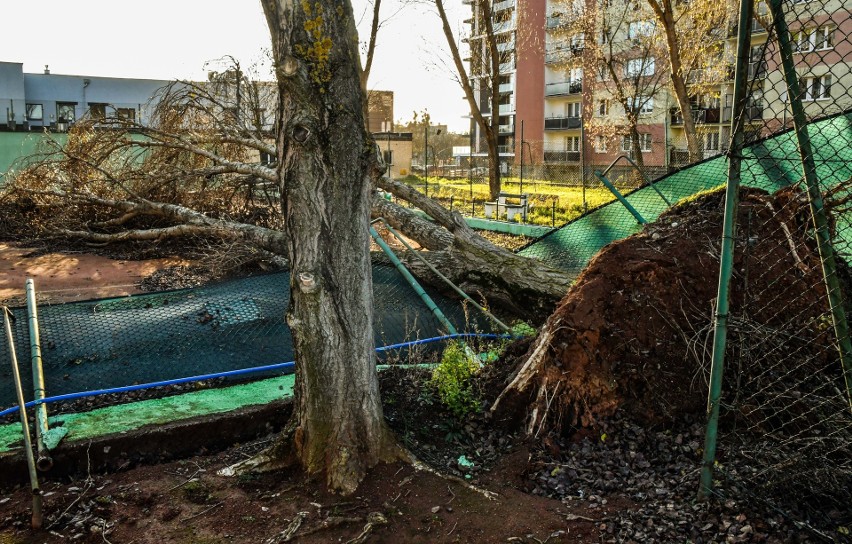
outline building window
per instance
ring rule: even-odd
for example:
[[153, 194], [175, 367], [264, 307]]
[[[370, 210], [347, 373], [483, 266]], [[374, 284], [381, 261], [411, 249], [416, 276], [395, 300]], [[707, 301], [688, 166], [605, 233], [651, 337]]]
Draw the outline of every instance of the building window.
[[26, 114], [27, 120], [31, 120], [38, 121], [43, 120], [43, 104], [26, 104]]
[[608, 145], [607, 138], [602, 135], [596, 135], [594, 143], [594, 149], [596, 153], [606, 153], [608, 150]]
[[63, 103], [59, 102], [61, 103], [57, 103], [57, 122], [62, 123], [73, 123], [76, 119], [76, 103]]
[[569, 136], [571, 137], [566, 137], [565, 142], [565, 150], [569, 152], [578, 152], [580, 148], [580, 138], [576, 136]]
[[89, 104], [89, 114], [92, 119], [106, 119], [106, 104]]
[[609, 99], [602, 99], [598, 101], [598, 113], [601, 117], [609, 114]]
[[565, 107], [566, 117], [570, 117], [577, 118], [581, 117], [581, 102], [575, 102], [573, 103], [568, 103]]
[[[651, 150], [652, 139], [650, 133], [639, 133], [639, 144], [642, 152], [650, 152]], [[622, 136], [622, 151], [630, 153], [633, 149], [632, 136]]]
[[653, 113], [654, 103], [653, 97], [641, 96], [635, 97], [627, 97], [627, 105], [630, 111], [634, 111], [635, 110], [638, 115], [643, 115]]
[[628, 24], [628, 38], [632, 40], [642, 37], [648, 37], [653, 34], [655, 27], [655, 23], [652, 21], [635, 21]]
[[135, 122], [136, 114], [136, 110], [133, 108], [118, 108], [116, 111], [117, 117], [122, 120], [130, 122]]
[[831, 97], [830, 92], [831, 90], [832, 78], [831, 74], [818, 77], [807, 77], [802, 79], [802, 83], [804, 88], [804, 92], [803, 101], [810, 101], [828, 99]]
[[382, 154], [385, 165], [390, 166], [394, 164], [393, 159], [393, 150], [384, 150]]
[[719, 132], [710, 132], [705, 135], [705, 150], [710, 151], [719, 151]]
[[628, 59], [625, 69], [625, 76], [629, 77], [646, 76], [653, 75], [655, 71], [655, 61], [654, 57], [647, 57], [649, 58]]
[[827, 25], [816, 28], [804, 28], [798, 31], [793, 34], [793, 44], [794, 52], [801, 53], [807, 53], [816, 50], [825, 50], [834, 48], [834, 42], [833, 38], [836, 27], [833, 25]]

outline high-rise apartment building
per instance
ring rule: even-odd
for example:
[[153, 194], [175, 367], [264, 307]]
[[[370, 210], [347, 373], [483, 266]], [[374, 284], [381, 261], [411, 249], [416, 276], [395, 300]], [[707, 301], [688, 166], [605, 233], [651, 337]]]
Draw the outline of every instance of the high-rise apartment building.
[[[625, 9], [616, 17], [588, 17], [602, 5], [596, 0], [506, 0], [492, 4], [493, 35], [500, 52], [500, 157], [517, 165], [522, 160], [589, 176], [593, 166], [606, 165], [623, 153], [635, 158], [638, 149], [642, 162], [654, 174], [689, 162], [683, 116], [669, 87], [669, 60], [662, 40], [650, 45], [650, 36], [657, 32], [655, 18], [643, 1], [608, 0], [606, 9], [616, 9], [620, 1]], [[827, 100], [839, 111], [852, 105], [840, 103], [850, 98], [832, 90], [832, 85], [852, 88], [852, 71], [848, 60], [852, 42], [841, 37], [852, 35], [852, 0], [836, 0], [820, 5], [817, 17], [807, 0], [793, 0], [785, 5], [793, 39], [795, 61], [805, 93], [805, 109], [823, 109]], [[694, 121], [702, 159], [723, 153], [730, 137], [736, 43], [736, 21], [722, 23], [709, 37], [716, 46], [709, 61], [686, 75], [691, 103], [689, 114]], [[746, 113], [746, 133], [755, 138], [792, 121], [778, 57], [777, 44], [765, 47], [771, 20], [764, 0], [756, 2], [748, 77], [754, 82]], [[471, 6], [470, 31], [470, 71], [480, 109], [490, 117], [488, 72], [483, 65], [489, 58], [480, 0], [464, 0]], [[473, 121], [475, 153], [485, 154], [486, 148]], [[625, 105], [633, 110], [636, 117], [636, 134], [630, 134]], [[617, 93], [614, 79], [631, 82], [631, 92]], [[603, 64], [617, 58], [612, 76]]]

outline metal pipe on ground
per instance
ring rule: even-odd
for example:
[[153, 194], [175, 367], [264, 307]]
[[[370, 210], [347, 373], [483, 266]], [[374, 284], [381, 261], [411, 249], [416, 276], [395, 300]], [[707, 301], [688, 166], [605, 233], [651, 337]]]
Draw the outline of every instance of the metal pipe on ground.
[[42, 498], [30, 436], [20, 375], [15, 350], [14, 338], [10, 322], [14, 319], [13, 313], [3, 305], [2, 310], [5, 330], [8, 342], [12, 368], [12, 374], [18, 402], [26, 458], [33, 497], [33, 511], [31, 521], [32, 529], [41, 529], [43, 524]]
[[390, 226], [384, 218], [381, 217], [371, 221], [371, 224], [378, 222], [382, 222], [386, 229], [412, 253], [443, 281], [449, 285], [452, 289], [484, 314], [503, 330], [510, 333], [511, 328], [475, 301], [448, 278], [439, 271], [416, 251], [411, 246], [397, 231]]
[[436, 318], [451, 334], [456, 334], [457, 330], [438, 307], [413, 276], [405, 267], [392, 250], [378, 234], [374, 228], [370, 225], [370, 233], [373, 238], [401, 274], [420, 297]]
[[[34, 399], [38, 401], [43, 400], [46, 394], [41, 352], [41, 346], [34, 280], [26, 279], [26, 294], [31, 360], [33, 380]], [[36, 441], [38, 454], [36, 465], [40, 471], [47, 471], [52, 468], [53, 462], [50, 452], [67, 433], [68, 429], [61, 427], [53, 430], [49, 429], [47, 407], [44, 403], [38, 403], [35, 409], [35, 421]]]

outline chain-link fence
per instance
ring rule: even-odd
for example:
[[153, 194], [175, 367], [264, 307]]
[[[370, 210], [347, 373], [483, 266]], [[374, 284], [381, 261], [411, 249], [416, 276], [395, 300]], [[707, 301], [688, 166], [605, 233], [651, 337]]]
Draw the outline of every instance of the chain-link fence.
[[[289, 272], [228, 281], [204, 287], [103, 300], [42, 306], [38, 309], [47, 396], [51, 396], [134, 385], [288, 362], [293, 359], [292, 339], [284, 320], [289, 301]], [[375, 343], [384, 346], [439, 336], [447, 332], [421, 299], [393, 267], [378, 263], [373, 265]], [[428, 289], [430, 296], [459, 331], [490, 331], [488, 325], [466, 312], [462, 305]], [[15, 400], [7, 341], [4, 335], [0, 343], [0, 409], [12, 406]], [[27, 366], [30, 350], [26, 308], [15, 308], [15, 345], [21, 367]], [[21, 371], [28, 399], [33, 391], [30, 373]], [[401, 355], [392, 351], [381, 354], [383, 360]], [[251, 375], [251, 379], [270, 376], [262, 373]]]
[[[753, 17], [739, 37], [740, 24], [730, 30], [727, 49], [744, 51], [744, 98], [738, 104], [731, 85], [720, 90], [733, 107], [733, 130], [747, 145], [742, 152], [732, 145], [732, 178], [741, 175], [744, 186], [765, 175], [770, 185], [758, 184], [765, 189], [787, 186], [768, 199], [758, 200], [744, 196], [727, 221], [732, 227], [731, 266], [722, 268], [723, 283], [730, 273], [730, 291], [720, 290], [711, 389], [711, 408], [719, 407], [718, 442], [714, 440], [716, 421], [711, 414], [703, 489], [725, 494], [761, 498], [827, 540], [848, 539], [849, 534], [825, 532], [824, 527], [848, 527], [852, 520], [852, 411], [849, 368], [852, 357], [845, 302], [852, 291], [852, 233], [848, 203], [852, 188], [852, 20], [849, 2], [781, 0], [755, 5]], [[721, 389], [721, 398], [715, 398], [714, 386]], [[731, 300], [726, 313], [723, 300]], [[715, 460], [711, 452], [718, 443]]]

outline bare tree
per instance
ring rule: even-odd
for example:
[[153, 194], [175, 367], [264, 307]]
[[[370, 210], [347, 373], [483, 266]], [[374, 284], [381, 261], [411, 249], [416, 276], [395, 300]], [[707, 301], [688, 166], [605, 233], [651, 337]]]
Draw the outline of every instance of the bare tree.
[[[492, 0], [474, 0], [474, 22], [472, 34], [469, 38], [472, 72], [468, 73], [465, 67], [442, 0], [434, 0], [449, 50], [456, 76], [464, 92], [472, 116], [484, 137], [488, 152], [489, 190], [491, 199], [496, 199], [501, 188], [499, 150], [498, 139], [499, 135], [501, 66], [515, 63], [514, 47], [500, 47], [501, 43], [508, 46], [512, 40], [518, 40], [512, 20], [496, 20], [492, 8]], [[487, 101], [487, 109], [483, 108], [477, 98], [477, 91], [483, 91]]]
[[729, 4], [715, 0], [697, 0], [684, 4], [667, 0], [646, 0], [653, 12], [664, 37], [668, 54], [670, 83], [682, 115], [690, 161], [696, 161], [702, 158], [695, 120], [692, 116], [691, 98], [700, 92], [702, 84], [718, 82], [727, 68], [719, 56], [728, 26]]
[[[591, 119], [592, 108], [599, 116], [586, 124], [586, 131], [590, 136], [610, 139], [616, 136], [625, 137], [630, 143], [632, 156], [639, 166], [643, 166], [642, 139], [639, 129], [643, 118], [653, 114], [655, 99], [664, 87], [666, 79], [665, 49], [654, 28], [650, 13], [643, 14], [634, 2], [617, 0], [612, 2], [588, 2], [567, 1], [560, 5], [560, 27], [580, 53], [568, 57], [562, 67], [567, 71], [580, 67], [584, 73], [584, 91], [591, 108], [587, 109], [585, 117]], [[618, 105], [610, 112], [611, 104]]]

